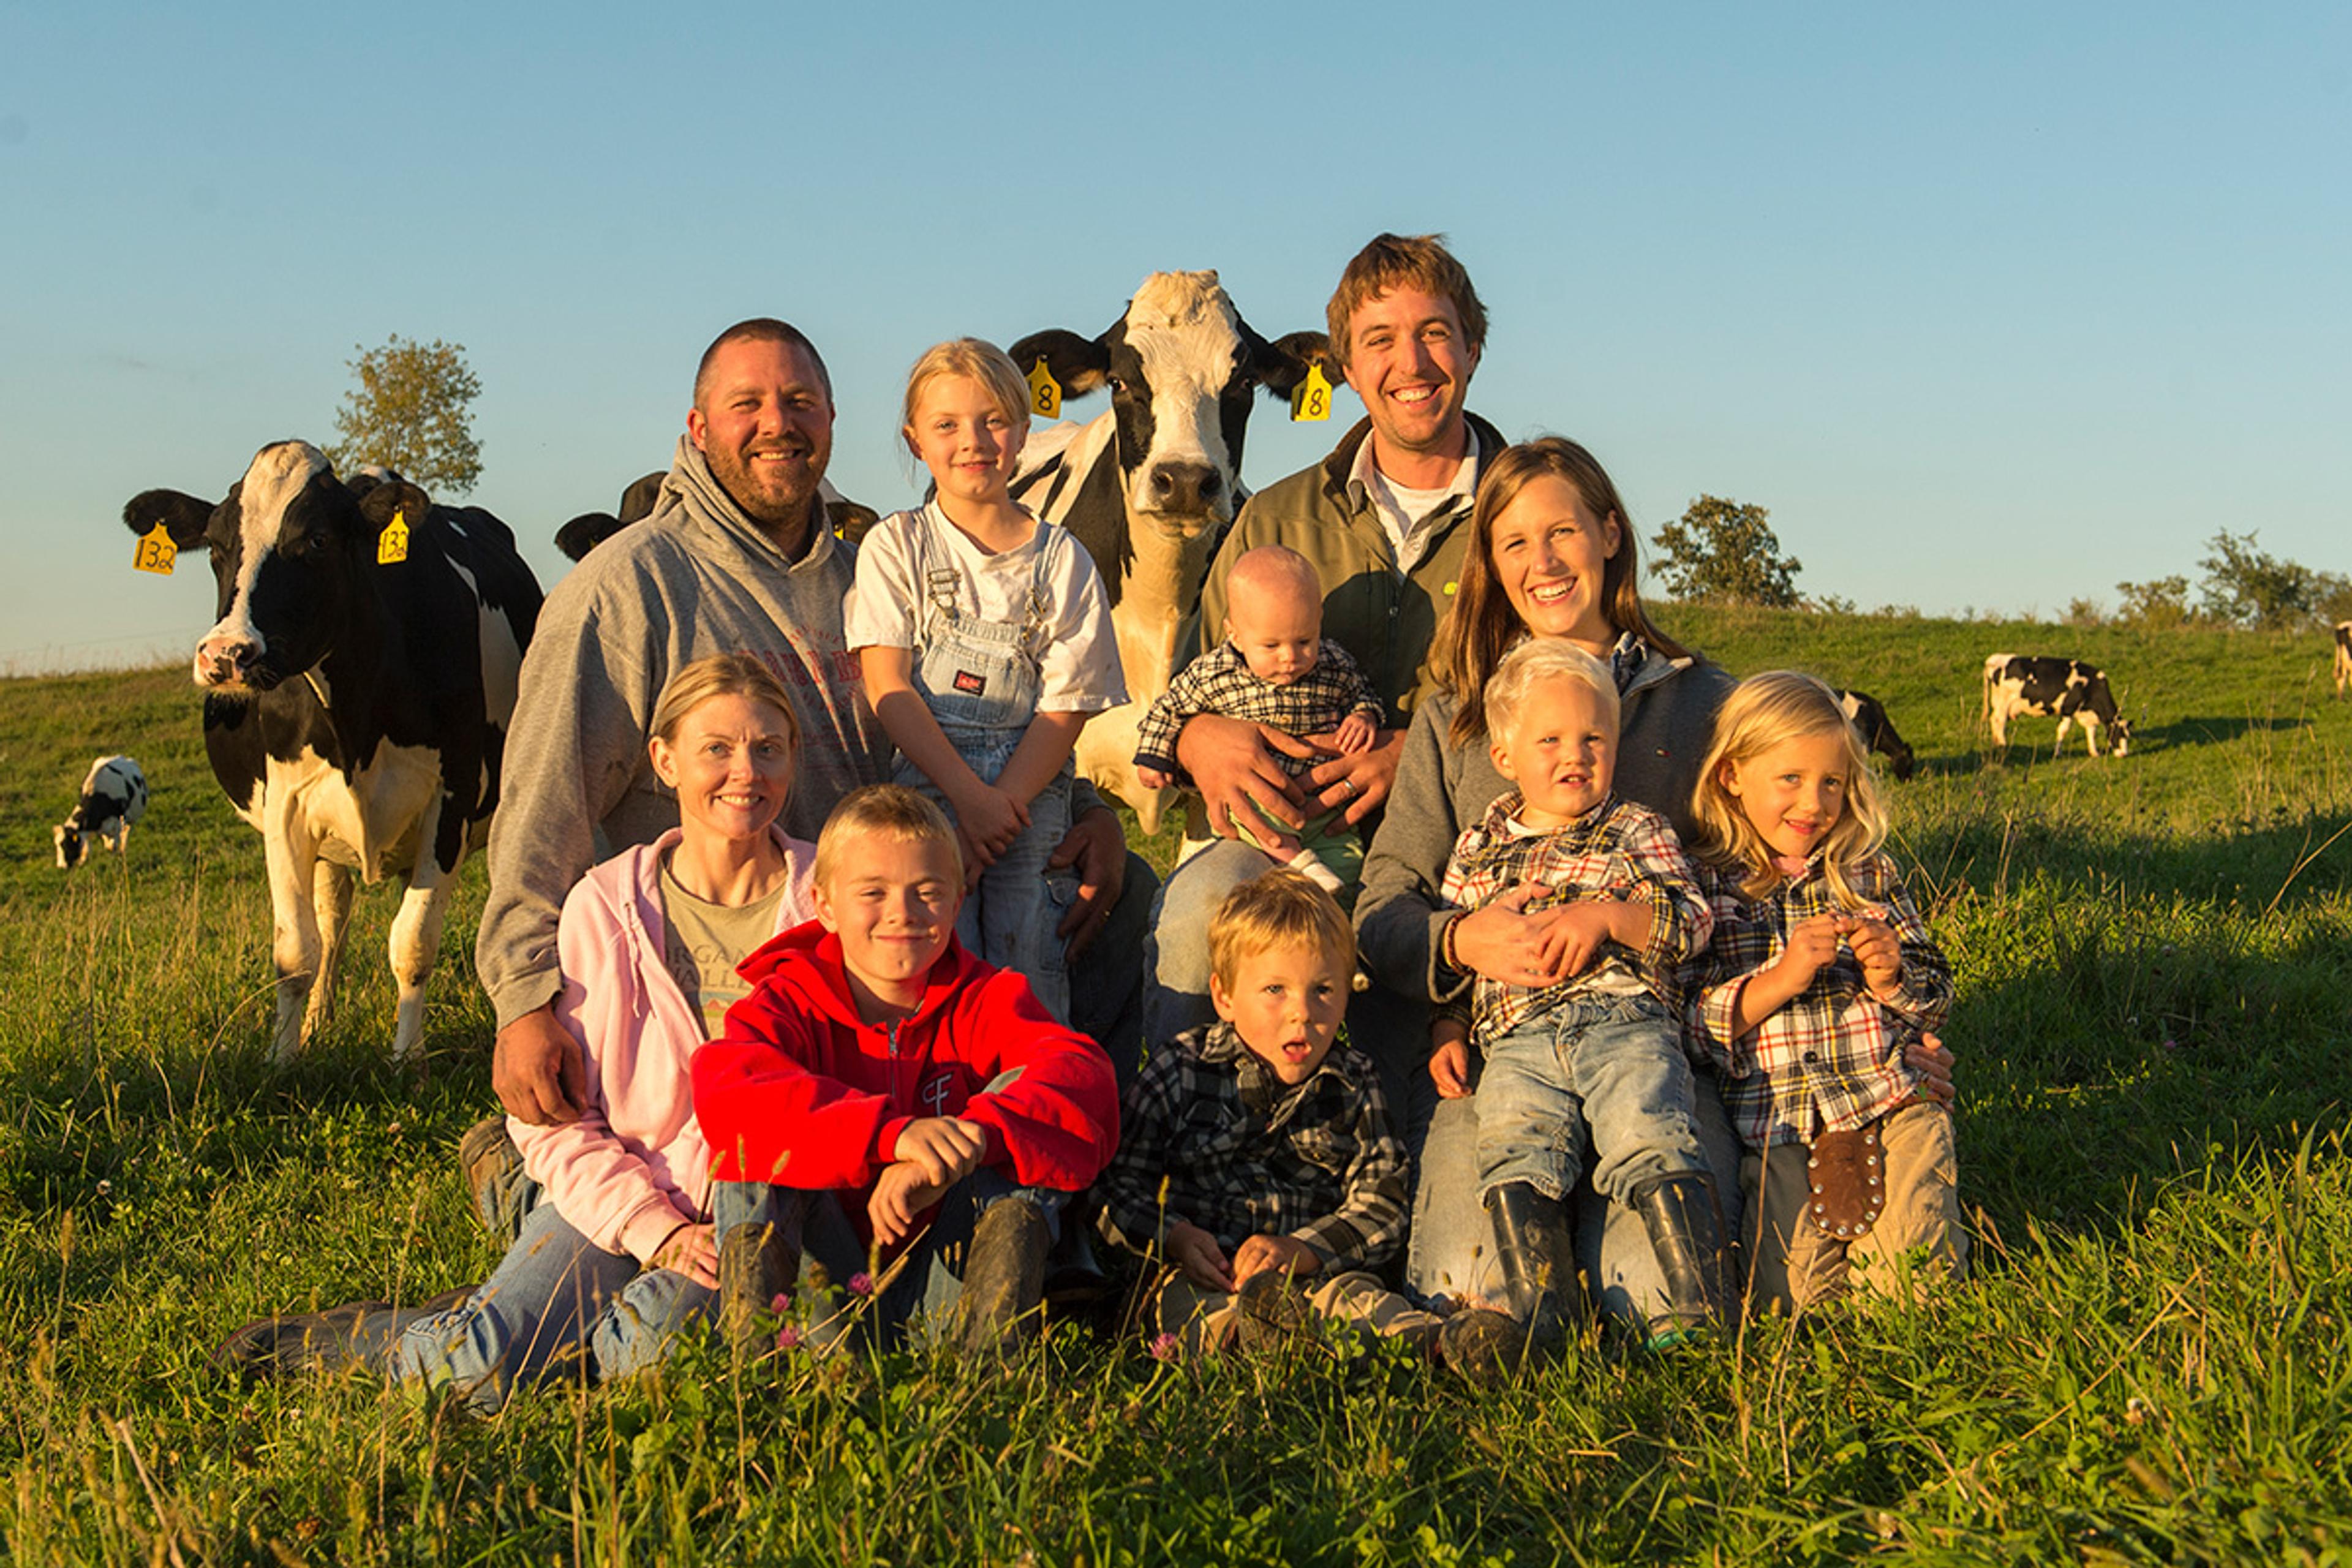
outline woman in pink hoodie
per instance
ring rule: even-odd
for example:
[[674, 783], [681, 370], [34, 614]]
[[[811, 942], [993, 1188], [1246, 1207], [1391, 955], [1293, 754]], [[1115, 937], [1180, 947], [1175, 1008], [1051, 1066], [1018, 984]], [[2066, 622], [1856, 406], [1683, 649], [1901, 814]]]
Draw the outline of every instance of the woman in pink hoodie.
[[658, 700], [649, 746], [656, 774], [678, 795], [680, 827], [593, 868], [566, 899], [557, 936], [562, 984], [555, 1014], [581, 1048], [587, 1104], [576, 1122], [549, 1127], [508, 1123], [540, 1196], [490, 1279], [452, 1307], [396, 1310], [370, 1303], [248, 1325], [224, 1345], [219, 1360], [250, 1376], [363, 1363], [432, 1386], [450, 1385], [478, 1413], [495, 1413], [513, 1388], [555, 1368], [574, 1367], [601, 1381], [656, 1363], [676, 1331], [709, 1314], [718, 1275], [709, 1212], [711, 1156], [693, 1112], [689, 1058], [750, 987], [735, 966], [773, 935], [811, 919], [814, 847], [774, 827], [791, 786], [799, 736], [788, 696], [756, 657], [737, 654], [696, 660], [676, 673]]

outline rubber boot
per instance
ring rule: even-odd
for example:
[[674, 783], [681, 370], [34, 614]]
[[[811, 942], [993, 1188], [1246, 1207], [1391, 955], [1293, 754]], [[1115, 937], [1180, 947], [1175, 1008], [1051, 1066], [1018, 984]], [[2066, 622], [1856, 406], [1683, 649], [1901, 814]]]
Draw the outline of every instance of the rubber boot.
[[1034, 1336], [1039, 1324], [1049, 1237], [1046, 1217], [1034, 1205], [1020, 1197], [1004, 1197], [991, 1205], [981, 1215], [972, 1231], [957, 1306], [961, 1321], [961, 1343], [967, 1356], [1007, 1358], [1015, 1353]]
[[801, 1227], [798, 1213], [790, 1213], [778, 1224], [749, 1223], [733, 1226], [720, 1240], [718, 1263], [718, 1313], [722, 1338], [739, 1360], [751, 1360], [775, 1347], [773, 1341], [762, 1332], [763, 1323], [780, 1312], [779, 1302], [788, 1303], [798, 1283], [801, 1268]]
[[1528, 1355], [1555, 1355], [1587, 1314], [1564, 1204], [1523, 1183], [1511, 1183], [1487, 1193], [1486, 1199], [1513, 1316], [1525, 1330]]
[[1694, 1171], [1654, 1180], [1633, 1194], [1632, 1204], [1643, 1221], [1665, 1284], [1666, 1309], [1653, 1321], [1654, 1332], [1670, 1333], [1703, 1329], [1727, 1331], [1735, 1321], [1737, 1297], [1719, 1205], [1711, 1176]]

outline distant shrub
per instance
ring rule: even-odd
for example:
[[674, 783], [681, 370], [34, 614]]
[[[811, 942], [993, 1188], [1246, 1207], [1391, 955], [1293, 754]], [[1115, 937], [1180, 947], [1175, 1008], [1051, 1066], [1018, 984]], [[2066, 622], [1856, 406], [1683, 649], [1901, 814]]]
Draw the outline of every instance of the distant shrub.
[[2222, 529], [2209, 542], [2210, 553], [2200, 562], [2205, 574], [2200, 588], [2205, 612], [2216, 621], [2269, 630], [2301, 630], [2322, 623], [2326, 605], [2352, 601], [2352, 581], [2338, 574], [2321, 572], [2261, 550], [2256, 532], [2237, 536]]
[[2078, 596], [2070, 600], [2065, 616], [2066, 625], [2080, 628], [2094, 628], [2105, 625], [2106, 617], [2098, 602], [2087, 596]]
[[1807, 597], [1802, 607], [1811, 613], [1825, 615], [1852, 616], [1858, 614], [1856, 603], [1851, 598], [1840, 595], [1826, 595]]
[[2196, 617], [2187, 600], [2189, 583], [2185, 576], [2178, 574], [2143, 582], [2120, 582], [2116, 585], [2121, 601], [2115, 617], [2116, 624], [2143, 630], [2160, 631], [2174, 629], [2192, 622]]
[[1677, 520], [1664, 526], [1654, 538], [1659, 571], [1670, 592], [1677, 598], [1779, 608], [1795, 607], [1801, 603], [1794, 581], [1801, 563], [1782, 553], [1764, 507], [1703, 494]]

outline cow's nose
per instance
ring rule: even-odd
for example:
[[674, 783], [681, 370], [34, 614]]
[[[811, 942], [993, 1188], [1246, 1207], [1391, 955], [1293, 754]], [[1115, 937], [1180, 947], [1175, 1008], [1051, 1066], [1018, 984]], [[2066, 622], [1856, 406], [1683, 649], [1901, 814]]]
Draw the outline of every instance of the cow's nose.
[[247, 639], [225, 637], [204, 638], [197, 649], [197, 660], [210, 671], [222, 675], [248, 668], [259, 656], [257, 646]]
[[1159, 510], [1184, 512], [1200, 511], [1222, 491], [1222, 477], [1213, 466], [1204, 462], [1171, 460], [1156, 464], [1150, 472], [1150, 494]]

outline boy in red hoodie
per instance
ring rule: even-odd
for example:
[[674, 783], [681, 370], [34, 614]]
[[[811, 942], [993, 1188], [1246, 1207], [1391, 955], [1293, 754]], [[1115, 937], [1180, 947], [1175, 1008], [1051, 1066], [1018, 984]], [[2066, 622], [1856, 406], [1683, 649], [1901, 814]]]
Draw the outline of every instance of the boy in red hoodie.
[[739, 1348], [755, 1347], [761, 1316], [802, 1283], [818, 1291], [863, 1273], [890, 1280], [870, 1310], [882, 1334], [894, 1337], [918, 1314], [970, 1352], [1013, 1349], [1034, 1324], [1047, 1249], [1067, 1196], [1093, 1181], [1118, 1146], [1118, 1090], [1111, 1064], [1097, 1044], [1054, 1020], [1021, 977], [971, 956], [952, 937], [965, 883], [959, 841], [935, 805], [898, 785], [856, 789], [830, 816], [817, 843], [813, 893], [820, 919], [775, 937], [740, 966], [755, 989], [729, 1011], [722, 1035], [697, 1050], [692, 1065], [696, 1112], [713, 1153], [721, 1327]]

